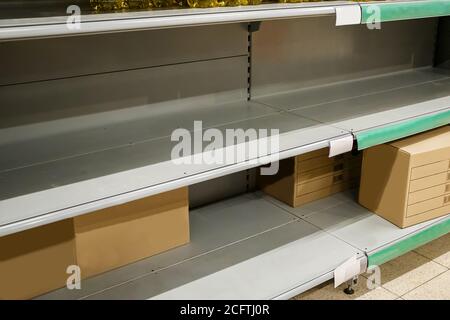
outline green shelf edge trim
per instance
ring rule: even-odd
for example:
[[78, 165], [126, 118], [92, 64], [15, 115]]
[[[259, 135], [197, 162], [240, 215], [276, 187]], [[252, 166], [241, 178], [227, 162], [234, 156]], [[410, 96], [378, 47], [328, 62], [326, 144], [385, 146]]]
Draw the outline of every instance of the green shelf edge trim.
[[419, 232], [386, 248], [372, 254], [368, 256], [368, 266], [378, 266], [388, 261], [398, 257], [425, 244], [450, 232], [450, 218], [448, 218], [441, 222]]
[[[428, 0], [424, 1], [403, 2], [391, 3], [381, 3], [361, 4], [362, 14], [361, 23], [371, 23], [392, 21], [413, 19], [443, 16], [450, 15], [450, 0]], [[377, 16], [375, 8], [379, 8], [379, 15]]]
[[358, 145], [358, 150], [362, 150], [374, 146], [422, 132], [446, 125], [450, 123], [450, 108], [449, 110], [420, 117], [394, 124], [363, 131], [355, 134]]

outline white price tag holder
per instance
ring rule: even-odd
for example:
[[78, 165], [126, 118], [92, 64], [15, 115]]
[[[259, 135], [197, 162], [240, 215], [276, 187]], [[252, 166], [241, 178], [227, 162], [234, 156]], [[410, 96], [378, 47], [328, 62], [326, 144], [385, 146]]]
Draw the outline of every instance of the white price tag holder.
[[362, 273], [366, 271], [367, 267], [367, 259], [365, 258], [357, 259], [359, 258], [355, 255], [336, 268], [334, 272], [334, 284], [335, 288], [347, 281], [352, 279]]
[[338, 139], [331, 140], [329, 143], [329, 157], [331, 157], [344, 153], [351, 151], [353, 148], [353, 135], [349, 135]]
[[362, 14], [360, 5], [346, 5], [344, 6], [336, 6], [335, 10], [336, 12], [336, 26], [353, 25], [362, 23], [361, 22]]

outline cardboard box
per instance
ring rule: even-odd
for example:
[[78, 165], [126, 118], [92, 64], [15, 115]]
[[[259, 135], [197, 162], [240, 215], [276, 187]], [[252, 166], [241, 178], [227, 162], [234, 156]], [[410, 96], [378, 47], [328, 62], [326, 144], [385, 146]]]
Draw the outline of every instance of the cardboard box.
[[69, 275], [66, 272], [68, 266], [76, 264], [75, 249], [75, 242], [73, 228], [73, 221], [71, 219], [58, 222], [2, 237], [0, 237], [0, 299], [28, 299], [52, 290], [65, 286]]
[[360, 204], [400, 227], [406, 227], [450, 213], [450, 125], [390, 143], [373, 147], [364, 151], [359, 198]]
[[181, 188], [128, 203], [80, 216], [74, 218], [74, 224], [77, 262], [81, 269], [82, 278], [89, 277], [136, 261], [162, 252], [189, 242], [188, 188]]
[[269, 176], [258, 176], [257, 180], [257, 184], [259, 188], [269, 195], [294, 207], [296, 207], [307, 203], [356, 186], [358, 185], [360, 175], [361, 155], [355, 155], [348, 153], [329, 158], [328, 155], [328, 147], [291, 158], [280, 161], [279, 172], [275, 175]]
[[62, 221], [0, 238], [0, 299], [28, 299], [65, 286], [69, 276], [66, 272], [68, 265], [79, 265], [83, 279], [136, 261], [162, 252], [189, 242], [188, 189], [183, 188], [167, 192]]

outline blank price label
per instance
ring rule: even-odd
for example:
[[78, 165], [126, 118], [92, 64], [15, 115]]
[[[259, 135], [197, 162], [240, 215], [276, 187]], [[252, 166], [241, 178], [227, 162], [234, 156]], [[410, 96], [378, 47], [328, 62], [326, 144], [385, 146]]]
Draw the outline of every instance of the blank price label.
[[361, 22], [361, 18], [362, 16], [361, 11], [361, 7], [358, 5], [349, 5], [347, 6], [338, 6], [335, 8], [336, 14], [336, 26], [353, 25], [362, 23]]

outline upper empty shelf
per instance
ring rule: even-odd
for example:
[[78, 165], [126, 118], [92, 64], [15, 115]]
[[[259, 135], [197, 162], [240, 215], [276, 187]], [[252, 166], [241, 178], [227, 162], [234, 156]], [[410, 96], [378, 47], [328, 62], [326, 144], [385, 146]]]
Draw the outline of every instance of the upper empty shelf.
[[358, 145], [360, 149], [400, 138], [450, 123], [450, 80], [448, 71], [434, 68], [425, 68], [387, 74], [311, 88], [304, 89], [257, 98], [256, 100], [267, 105], [287, 111], [303, 117], [331, 125], [354, 133], [358, 141]]
[[[0, 235], [11, 233], [143, 197], [260, 165], [264, 155], [257, 153], [211, 163], [195, 163], [193, 156], [202, 152], [193, 150], [191, 155], [185, 155], [192, 163], [173, 163], [172, 151], [178, 140], [172, 141], [171, 134], [176, 128], [183, 128], [190, 132], [192, 139], [212, 126], [226, 137], [226, 129], [278, 129], [280, 134], [279, 139], [280, 158], [284, 158], [328, 146], [330, 140], [350, 133], [298, 116], [288, 114], [260, 104], [244, 101], [224, 103], [202, 103], [199, 99], [197, 103], [177, 102], [146, 105], [94, 114], [10, 127], [1, 130], [0, 152], [3, 156], [0, 162]], [[249, 141], [225, 140], [222, 149], [225, 156], [239, 144], [246, 149], [260, 137], [249, 137]], [[202, 128], [194, 128], [194, 121], [202, 121]]]
[[[306, 89], [260, 98], [255, 102], [241, 101], [239, 93], [227, 93], [228, 102], [222, 102], [221, 96], [192, 97], [149, 104], [145, 103], [145, 97], [129, 99], [112, 93], [104, 96], [114, 99], [116, 105], [106, 104], [97, 93], [98, 100], [88, 107], [80, 98], [66, 96], [82, 87], [99, 93], [100, 87], [90, 85], [92, 78], [77, 77], [55, 82], [40, 82], [1, 87], [2, 100], [14, 107], [10, 110], [28, 110], [38, 97], [42, 100], [40, 112], [36, 114], [25, 112], [3, 117], [0, 139], [0, 151], [3, 156], [0, 162], [0, 234], [7, 234], [81, 214], [254, 167], [273, 160], [262, 155], [246, 153], [244, 157], [213, 163], [195, 163], [194, 156], [205, 152], [192, 150], [191, 163], [173, 163], [172, 149], [179, 141], [172, 141], [171, 134], [176, 128], [184, 128], [193, 135], [212, 127], [225, 134], [227, 129], [252, 129], [279, 130], [279, 158], [282, 159], [329, 146], [331, 140], [351, 136], [351, 130], [355, 135], [382, 130], [375, 141], [396, 138], [435, 126], [447, 124], [450, 117], [449, 104], [450, 80], [446, 71], [428, 68], [385, 75], [316, 88]], [[244, 141], [225, 141], [221, 150], [226, 154], [241, 144], [246, 149], [262, 137], [257, 136]], [[406, 130], [393, 130], [394, 134], [386, 135], [386, 129], [406, 122]], [[194, 120], [202, 121], [202, 128], [194, 128]], [[422, 118], [426, 119], [425, 125], [412, 122]], [[64, 103], [64, 108], [58, 109], [58, 103]], [[61, 92], [61, 101], [54, 92]], [[46, 99], [46, 90], [52, 98]], [[363, 146], [364, 139], [357, 142]]]
[[[259, 144], [267, 136], [279, 133], [279, 143], [280, 159], [329, 146], [329, 140], [351, 133], [303, 117], [287, 113], [262, 104], [247, 101], [247, 55], [234, 57], [65, 78], [0, 86], [0, 155], [0, 235], [18, 231], [159, 193], [250, 168], [273, 161], [267, 155], [273, 152], [256, 147], [251, 153], [249, 147]], [[211, 127], [221, 134], [222, 140], [213, 145], [220, 159], [204, 160], [199, 155], [215, 155], [213, 151], [204, 150], [212, 141], [201, 136]], [[247, 137], [226, 138], [228, 129], [252, 130]], [[181, 152], [173, 149], [181, 144], [185, 146]], [[209, 75], [221, 74], [212, 81]], [[178, 133], [171, 139], [176, 129]], [[245, 151], [238, 155], [237, 150]]]

